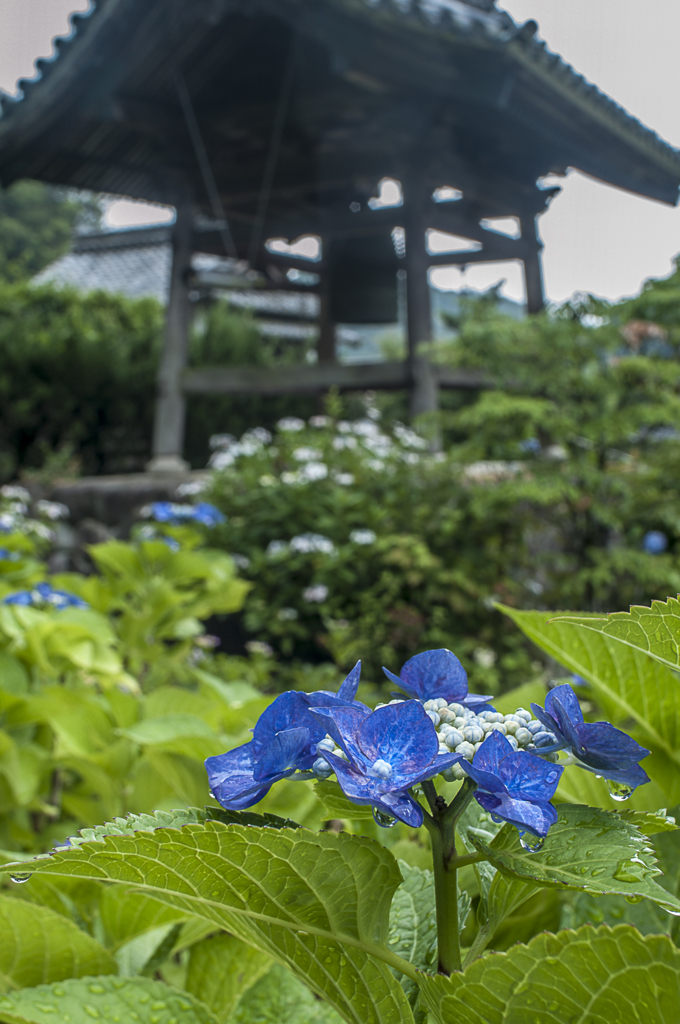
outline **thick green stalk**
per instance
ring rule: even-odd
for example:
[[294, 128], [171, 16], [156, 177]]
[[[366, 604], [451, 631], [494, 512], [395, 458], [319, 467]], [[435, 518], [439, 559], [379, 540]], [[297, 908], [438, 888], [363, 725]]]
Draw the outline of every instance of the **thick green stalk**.
[[459, 933], [457, 869], [455, 862], [455, 830], [446, 828], [441, 817], [435, 818], [427, 816], [426, 823], [431, 839], [434, 873], [437, 925], [438, 951], [438, 969], [440, 973], [448, 975], [462, 969]]
[[434, 783], [430, 780], [423, 783], [422, 788], [432, 812], [425, 815], [425, 823], [430, 833], [433, 857], [438, 942], [439, 972], [448, 975], [463, 968], [461, 963], [457, 872], [457, 868], [481, 859], [478, 854], [459, 857], [456, 850], [455, 832], [457, 822], [473, 796], [475, 787], [473, 781], [466, 779], [451, 804], [447, 806], [443, 797], [437, 795]]

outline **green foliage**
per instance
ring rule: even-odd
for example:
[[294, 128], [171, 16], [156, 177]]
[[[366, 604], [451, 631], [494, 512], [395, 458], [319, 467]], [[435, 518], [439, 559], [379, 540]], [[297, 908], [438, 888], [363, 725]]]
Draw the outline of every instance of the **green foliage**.
[[73, 230], [77, 222], [97, 224], [99, 211], [95, 201], [71, 198], [42, 182], [25, 180], [16, 182], [7, 190], [0, 189], [0, 280], [12, 282], [27, 280], [70, 248]]
[[506, 953], [491, 955], [475, 962], [462, 974], [451, 977], [424, 977], [422, 983], [423, 997], [437, 1024], [534, 1024], [538, 1020], [558, 1024], [568, 1024], [615, 1020], [621, 1024], [665, 1024], [674, 1019], [680, 997], [680, 951], [664, 936], [643, 937], [632, 927], [622, 925], [613, 929], [585, 927], [578, 930], [536, 936], [528, 945], [517, 945]]
[[144, 1024], [172, 1024], [180, 1019], [183, 1024], [216, 1024], [215, 1019], [205, 1006], [186, 992], [179, 992], [161, 982], [140, 978], [128, 979], [105, 976], [22, 989], [17, 992], [0, 997], [0, 1020], [5, 1024], [53, 1024], [57, 1019], [72, 1024], [88, 1024], [93, 1019], [101, 1020], [105, 1024], [115, 1024], [122, 1020], [140, 1020], [140, 1009], [148, 1007]]
[[[186, 989], [207, 1005], [212, 1011], [220, 1024], [227, 1024], [242, 995], [273, 967], [271, 960], [266, 954], [245, 945], [233, 936], [223, 932], [213, 935], [193, 945], [191, 949], [186, 984]], [[273, 981], [276, 990], [280, 990], [291, 976], [282, 971]], [[293, 1005], [299, 1001], [301, 993], [299, 988], [294, 988]], [[308, 991], [303, 987], [302, 992], [308, 997]]]
[[70, 921], [48, 908], [0, 895], [0, 985], [3, 991], [49, 983], [67, 978], [77, 978], [88, 975], [116, 973], [116, 965], [112, 956], [101, 945]]
[[[0, 430], [0, 482], [14, 478], [19, 471], [35, 474], [43, 466], [51, 467], [52, 475], [79, 467], [87, 474], [141, 471], [150, 457], [157, 370], [161, 348], [164, 314], [161, 305], [154, 299], [133, 300], [101, 291], [88, 293], [25, 282], [2, 283], [2, 243], [0, 239], [0, 401], [4, 410]], [[188, 401], [186, 455], [194, 466], [203, 467], [208, 457], [208, 437], [219, 430], [239, 431], [262, 423], [269, 424], [292, 410], [313, 413], [314, 399], [210, 398], [202, 397]], [[251, 319], [221, 303], [207, 313], [207, 323], [199, 323], [190, 345], [191, 365], [248, 363], [263, 364], [291, 359], [265, 342]], [[4, 221], [0, 196], [0, 226]]]
[[636, 827], [613, 812], [576, 805], [561, 804], [559, 808], [557, 823], [552, 826], [540, 851], [530, 853], [521, 847], [516, 828], [506, 824], [489, 844], [471, 832], [470, 837], [473, 845], [484, 853], [490, 862], [508, 877], [540, 885], [602, 893], [615, 893], [633, 899], [640, 897], [649, 899], [670, 911], [680, 913], [680, 900], [668, 893], [653, 881], [653, 875], [660, 874], [654, 853]]
[[245, 604], [245, 624], [252, 633], [289, 656], [318, 658], [320, 650], [346, 670], [361, 657], [368, 678], [380, 682], [382, 663], [395, 670], [417, 649], [450, 646], [463, 658], [477, 690], [496, 689], [501, 681], [525, 681], [531, 662], [514, 632], [484, 605], [522, 537], [519, 532], [478, 503], [461, 470], [443, 456], [424, 454], [425, 441], [402, 426], [387, 434], [368, 418], [351, 423], [323, 419], [303, 430], [280, 430], [271, 443], [252, 433], [214, 459], [218, 470], [207, 496], [229, 517], [214, 533], [214, 542], [250, 562], [242, 572], [254, 584]]
[[584, 619], [570, 616], [567, 621], [601, 632], [605, 635], [613, 637], [631, 647], [644, 651], [668, 668], [676, 670], [680, 667], [680, 600], [669, 598], [666, 602], [656, 601], [652, 602], [651, 608], [632, 606], [629, 612], [612, 613], [603, 618], [592, 616]]
[[[516, 465], [497, 498], [523, 520], [528, 556], [523, 565], [524, 579], [547, 606], [602, 610], [650, 599], [660, 592], [677, 592], [677, 488], [674, 470], [680, 451], [677, 433], [679, 364], [677, 359], [678, 329], [665, 330], [648, 321], [656, 296], [663, 297], [665, 324], [680, 323], [680, 269], [667, 282], [651, 282], [638, 303], [567, 305], [554, 314], [520, 321], [499, 317], [492, 307], [482, 306], [464, 321], [454, 342], [437, 348], [437, 357], [463, 367], [481, 369], [495, 380], [499, 388], [482, 394], [473, 403], [447, 417], [453, 456], [463, 460], [499, 460]], [[651, 555], [640, 548], [647, 530], [662, 530], [670, 540], [667, 554]], [[629, 320], [644, 317], [644, 323], [631, 333]]]
[[52, 451], [68, 448], [76, 452], [84, 472], [123, 472], [141, 468], [149, 452], [162, 317], [161, 307], [153, 300], [131, 301], [101, 292], [80, 295], [70, 290], [19, 284], [0, 286], [0, 400], [3, 410], [0, 446], [3, 452], [0, 477], [9, 480], [21, 469], [40, 467]]
[[33, 871], [42, 876], [108, 881], [134, 887], [156, 899], [228, 931], [278, 960], [350, 1020], [353, 1013], [361, 1013], [364, 1024], [388, 1024], [413, 1021], [403, 990], [394, 979], [387, 964], [414, 978], [414, 968], [387, 948], [388, 909], [401, 878], [398, 866], [388, 851], [373, 842], [357, 837], [299, 830], [261, 829], [210, 822], [204, 825], [186, 824], [182, 829], [162, 828], [150, 835], [108, 836], [100, 843], [85, 844], [33, 862]]
[[[597, 703], [609, 721], [625, 728], [652, 752], [643, 764], [655, 785], [640, 788], [632, 798], [635, 808], [651, 811], [664, 804], [672, 806], [680, 802], [680, 697], [677, 677], [666, 667], [643, 652], [604, 632], [584, 628], [562, 614], [543, 612], [524, 612], [503, 608], [526, 635], [559, 663], [586, 680]], [[613, 806], [607, 796], [605, 786], [579, 769], [567, 768], [559, 790], [565, 798]]]
[[252, 987], [241, 1000], [234, 1015], [234, 1024], [340, 1024], [341, 1018], [327, 1005], [314, 998], [308, 989], [278, 965], [274, 965], [260, 982]]

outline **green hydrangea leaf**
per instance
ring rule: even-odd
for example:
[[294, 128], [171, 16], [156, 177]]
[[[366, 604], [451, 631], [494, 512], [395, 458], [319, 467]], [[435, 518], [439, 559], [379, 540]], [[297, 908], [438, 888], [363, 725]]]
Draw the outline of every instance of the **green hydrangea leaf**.
[[160, 828], [177, 828], [189, 823], [201, 823], [205, 821], [207, 816], [205, 811], [198, 808], [186, 808], [168, 811], [156, 811], [150, 814], [143, 813], [114, 818], [112, 822], [108, 822], [94, 827], [80, 830], [76, 835], [69, 837], [70, 846], [77, 846], [104, 838], [111, 835], [128, 835], [143, 831], [153, 831]]
[[48, 983], [75, 976], [114, 973], [118, 970], [113, 956], [90, 936], [76, 926], [73, 922], [49, 909], [10, 896], [0, 895], [0, 989], [5, 990]]
[[616, 612], [601, 616], [589, 616], [573, 615], [559, 616], [555, 621], [562, 621], [609, 636], [633, 648], [644, 652], [666, 667], [680, 670], [680, 594], [677, 598], [669, 598], [665, 601], [653, 601], [651, 607], [641, 606], [631, 606], [629, 612]]
[[4, 1024], [56, 1024], [61, 1021], [70, 1024], [92, 1024], [93, 1019], [105, 1024], [134, 1021], [138, 1024], [202, 1024], [216, 1024], [215, 1018], [205, 1006], [189, 993], [175, 989], [161, 982], [143, 978], [126, 978], [103, 976], [68, 980], [50, 985], [43, 985], [0, 996], [0, 1021]]
[[231, 810], [220, 807], [205, 807], [206, 819], [218, 821], [228, 825], [233, 824], [247, 825], [261, 828], [265, 827], [278, 829], [287, 828], [301, 828], [299, 824], [291, 819], [281, 817], [271, 813], [261, 813], [250, 811], [239, 811]]
[[323, 780], [316, 783], [314, 787], [314, 792], [321, 802], [329, 817], [353, 821], [371, 819], [373, 814], [370, 806], [353, 803], [347, 799], [338, 783], [330, 780]]
[[[389, 927], [389, 945], [394, 952], [421, 970], [430, 970], [436, 961], [437, 943], [437, 929], [433, 872], [408, 865], [404, 860], [398, 862], [404, 880], [395, 893], [390, 910]], [[411, 1003], [414, 1008], [419, 992], [417, 983], [404, 975], [397, 974]]]
[[[670, 803], [676, 803], [680, 797], [680, 705], [678, 679], [669, 667], [654, 660], [640, 650], [621, 642], [619, 638], [593, 628], [582, 628], [585, 621], [577, 623], [570, 613], [522, 611], [499, 605], [500, 610], [509, 616], [530, 639], [566, 668], [587, 680], [607, 720], [625, 727], [629, 731], [628, 722], [636, 723], [636, 739], [652, 749], [652, 756], [645, 758], [644, 767], [666, 793]], [[588, 623], [597, 621], [588, 617]]]
[[[272, 967], [271, 958], [264, 953], [246, 945], [234, 936], [223, 932], [211, 936], [195, 944], [191, 949], [185, 989], [204, 1002], [211, 1010], [220, 1024], [225, 1024], [232, 1020], [232, 1013], [242, 995]], [[289, 973], [281, 968], [281, 973], [294, 981], [296, 986], [301, 986]]]
[[233, 1024], [341, 1024], [341, 1018], [328, 1004], [318, 1001], [305, 986], [291, 974], [279, 965], [273, 965], [265, 976], [255, 984], [249, 988], [241, 1000], [232, 1018]]
[[345, 834], [317, 833], [302, 829], [259, 828], [213, 822], [185, 825], [181, 828], [163, 827], [154, 830], [112, 835], [20, 865], [22, 872], [30, 868], [37, 874], [104, 881], [125, 885], [229, 932], [287, 966], [295, 975], [348, 1019], [360, 1019], [363, 1024], [414, 1024], [411, 1008], [391, 968], [414, 977], [416, 971], [387, 947], [388, 913], [393, 894], [402, 881], [397, 862], [385, 848], [370, 840]]
[[643, 936], [632, 926], [620, 925], [614, 928], [586, 926], [575, 931], [567, 930], [555, 934], [543, 933], [524, 945], [515, 945], [505, 953], [491, 953], [473, 963], [462, 972], [449, 977], [420, 975], [423, 1000], [437, 1024], [612, 1024], [668, 1024], [676, 1020], [680, 1003], [680, 950], [665, 936]]
[[645, 835], [649, 836], [666, 832], [678, 830], [678, 825], [675, 818], [666, 814], [665, 810], [654, 812], [645, 812], [626, 808], [617, 811], [618, 816], [634, 825]]
[[551, 828], [540, 851], [529, 852], [520, 845], [517, 829], [507, 823], [489, 844], [470, 831], [470, 837], [476, 848], [483, 852], [501, 873], [515, 880], [531, 882], [537, 885], [601, 893], [616, 893], [634, 899], [647, 897], [671, 913], [680, 913], [680, 900], [657, 884], [653, 877], [660, 874], [654, 851], [649, 847], [646, 837], [631, 823], [614, 812], [577, 805], [561, 804], [558, 808], [558, 820]]

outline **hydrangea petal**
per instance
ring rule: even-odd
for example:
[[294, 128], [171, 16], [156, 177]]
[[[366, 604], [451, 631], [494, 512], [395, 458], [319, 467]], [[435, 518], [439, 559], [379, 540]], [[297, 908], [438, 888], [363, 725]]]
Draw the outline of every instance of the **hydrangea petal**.
[[504, 759], [499, 769], [499, 773], [508, 793], [513, 797], [519, 795], [526, 800], [549, 802], [556, 791], [564, 767], [543, 760], [526, 751], [520, 751], [512, 753]]
[[423, 820], [423, 811], [419, 804], [405, 791], [389, 791], [381, 779], [372, 778], [357, 770], [354, 766], [330, 753], [323, 751], [322, 755], [336, 773], [337, 780], [348, 799], [355, 803], [373, 806], [387, 814], [400, 819], [412, 827], [421, 827]]
[[363, 706], [350, 705], [339, 707], [320, 707], [310, 708], [311, 714], [322, 724], [323, 736], [327, 732], [350, 759], [361, 765], [366, 764], [362, 749], [358, 744], [358, 731], [363, 719], [371, 713], [369, 709]]
[[310, 745], [310, 729], [298, 727], [293, 729], [284, 730], [278, 733], [257, 760], [254, 769], [253, 776], [256, 781], [260, 781], [289, 769], [295, 770], [305, 763], [305, 755], [310, 758], [315, 756], [309, 751]]
[[439, 745], [434, 725], [418, 700], [411, 700], [400, 704], [390, 705], [377, 709], [361, 721], [357, 739], [367, 763], [371, 764], [380, 759], [387, 761], [399, 775], [412, 775], [422, 772], [436, 757]]
[[452, 652], [446, 649], [434, 649], [414, 656], [403, 665], [399, 678], [395, 676], [387, 670], [383, 670], [389, 678], [396, 682], [411, 696], [422, 701], [436, 697], [443, 697], [449, 702], [457, 701], [467, 696], [468, 690], [467, 674], [459, 660]]
[[[265, 710], [260, 717], [253, 731], [254, 752], [259, 755], [273, 740], [278, 732], [301, 727], [310, 729], [310, 741], [318, 742], [324, 735], [311, 718], [309, 712], [308, 695], [295, 691], [286, 691], [278, 696]], [[318, 737], [314, 738], [311, 733], [319, 733]]]
[[360, 680], [361, 670], [361, 661], [359, 660], [347, 676], [341, 686], [337, 694], [338, 699], [348, 701], [354, 701]]
[[639, 744], [631, 737], [606, 722], [586, 723], [576, 726], [575, 732], [582, 750], [587, 750], [588, 762], [592, 763], [593, 767], [605, 767], [610, 764], [617, 763], [622, 767], [628, 762], [637, 762], [650, 754], [650, 751]]
[[552, 804], [546, 803], [540, 804], [515, 798], [505, 795], [496, 795], [478, 791], [474, 794], [477, 801], [488, 812], [517, 827], [520, 831], [529, 831], [538, 836], [544, 837], [553, 823], [557, 821], [557, 813]]
[[268, 779], [265, 784], [259, 785], [253, 777], [254, 763], [253, 743], [247, 743], [226, 753], [208, 758], [205, 763], [211, 792], [219, 803], [226, 808], [237, 810], [252, 806], [265, 796], [273, 783], [290, 772]]
[[474, 757], [474, 765], [476, 769], [497, 775], [501, 760], [513, 753], [514, 749], [507, 739], [501, 732], [494, 730], [487, 735]]

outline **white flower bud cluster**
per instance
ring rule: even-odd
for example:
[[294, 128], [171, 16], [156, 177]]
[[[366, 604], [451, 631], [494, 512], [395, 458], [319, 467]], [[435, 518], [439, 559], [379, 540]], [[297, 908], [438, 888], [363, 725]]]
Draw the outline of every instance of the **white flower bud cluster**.
[[[497, 731], [504, 735], [514, 750], [540, 750], [540, 746], [549, 746], [556, 742], [556, 737], [526, 710], [521, 708], [510, 715], [488, 710], [477, 713], [457, 703], [448, 704], [442, 697], [424, 702], [424, 708], [433, 722], [439, 738], [439, 753], [446, 754], [453, 752], [461, 754], [470, 761], [490, 732]], [[447, 781], [461, 780], [466, 777], [463, 769], [457, 765], [442, 774]], [[552, 760], [557, 755], [546, 755]]]
[[[504, 735], [514, 750], [525, 750], [540, 753], [541, 747], [548, 747], [556, 742], [556, 737], [526, 710], [521, 707], [510, 715], [488, 710], [477, 713], [457, 703], [448, 704], [442, 697], [424, 702], [423, 706], [434, 725], [439, 738], [439, 754], [459, 753], [470, 762], [490, 732], [497, 731]], [[346, 760], [346, 755], [328, 735], [317, 744], [317, 753], [326, 750]], [[334, 772], [323, 758], [319, 756], [312, 766], [313, 773], [320, 779], [328, 778]], [[459, 781], [467, 777], [463, 769], [457, 764], [441, 773], [445, 781]], [[546, 759], [555, 762], [559, 759], [557, 753], [544, 755]], [[402, 699], [392, 699], [390, 705], [402, 703]], [[385, 703], [378, 703], [374, 709], [389, 706]]]
[[[327, 734], [317, 745], [317, 752], [319, 753], [324, 750], [344, 759], [347, 760], [347, 756], [341, 748], [337, 747], [335, 741]], [[325, 779], [333, 774], [333, 770], [328, 763], [323, 757], [319, 756], [312, 765], [312, 771], [317, 778], [321, 779]]]

